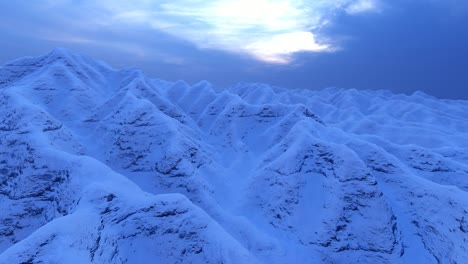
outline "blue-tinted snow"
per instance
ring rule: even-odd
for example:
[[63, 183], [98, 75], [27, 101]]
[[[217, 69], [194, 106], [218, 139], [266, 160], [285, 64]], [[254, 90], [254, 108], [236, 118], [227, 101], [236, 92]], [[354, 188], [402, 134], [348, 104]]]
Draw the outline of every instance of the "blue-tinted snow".
[[284, 89], [261, 84], [242, 83], [222, 92], [215, 92], [206, 81], [191, 86], [182, 81], [173, 83], [146, 78], [140, 71], [133, 69], [116, 70], [84, 56], [57, 49], [42, 57], [18, 59], [0, 68], [0, 239], [0, 263], [334, 263], [468, 263], [468, 234], [468, 101], [439, 100], [427, 94], [396, 95], [386, 91], [366, 91], [331, 89], [317, 91]]

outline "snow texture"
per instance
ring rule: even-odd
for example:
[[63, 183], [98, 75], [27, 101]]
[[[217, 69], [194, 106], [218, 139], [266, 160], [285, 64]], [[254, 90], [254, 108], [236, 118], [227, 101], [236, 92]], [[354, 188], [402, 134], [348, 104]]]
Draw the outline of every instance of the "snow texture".
[[329, 89], [319, 91], [282, 89], [262, 84], [242, 83], [218, 93], [205, 81], [192, 86], [182, 81], [170, 82], [147, 78], [140, 71], [133, 69], [115, 70], [103, 63], [63, 49], [56, 49], [41, 57], [19, 59], [0, 67], [0, 263], [339, 263], [468, 263], [468, 101], [438, 100], [420, 92], [410, 95], [395, 95], [387, 91], [368, 91]]

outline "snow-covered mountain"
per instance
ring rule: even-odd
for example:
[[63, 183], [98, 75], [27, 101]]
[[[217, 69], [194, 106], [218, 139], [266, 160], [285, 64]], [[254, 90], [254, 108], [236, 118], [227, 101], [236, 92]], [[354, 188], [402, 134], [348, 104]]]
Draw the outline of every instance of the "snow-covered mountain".
[[386, 91], [367, 91], [328, 89], [319, 91], [282, 89], [262, 84], [243, 83], [222, 92], [215, 92], [207, 81], [191, 86], [181, 80], [174, 83], [148, 78], [136, 69], [117, 70], [90, 58], [57, 48], [47, 55], [13, 61], [0, 67], [0, 263], [468, 263], [468, 101], [438, 100], [420, 92], [409, 96], [392, 94]]

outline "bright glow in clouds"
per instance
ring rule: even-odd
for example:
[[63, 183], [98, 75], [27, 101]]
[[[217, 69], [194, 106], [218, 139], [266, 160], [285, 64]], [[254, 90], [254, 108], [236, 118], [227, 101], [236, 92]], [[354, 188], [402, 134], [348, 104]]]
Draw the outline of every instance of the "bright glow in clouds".
[[318, 0], [314, 1], [300, 0], [197, 0], [187, 1], [183, 0], [161, 1], [139, 0], [104, 0], [98, 1], [84, 0], [88, 6], [97, 7], [105, 11], [101, 22], [109, 25], [130, 24], [143, 24], [151, 26], [155, 30], [161, 31], [192, 42], [199, 48], [206, 48], [217, 49], [248, 54], [260, 60], [273, 63], [289, 63], [292, 59], [292, 55], [297, 52], [326, 52], [335, 49], [330, 44], [317, 41], [315, 32], [333, 19], [334, 15], [338, 12], [346, 12], [352, 15], [377, 10], [377, 0]]
[[325, 51], [329, 49], [328, 45], [317, 44], [313, 34], [310, 32], [292, 32], [290, 33], [276, 34], [267, 39], [261, 40], [248, 45], [245, 49], [258, 58], [268, 62], [281, 63], [289, 63], [289, 55], [301, 51], [309, 51], [314, 52]]

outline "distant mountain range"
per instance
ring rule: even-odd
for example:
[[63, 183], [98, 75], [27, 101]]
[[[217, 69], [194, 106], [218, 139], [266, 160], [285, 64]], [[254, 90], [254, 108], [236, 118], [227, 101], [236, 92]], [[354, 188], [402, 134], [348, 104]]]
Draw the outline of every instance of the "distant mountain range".
[[468, 101], [440, 100], [419, 92], [410, 96], [381, 91], [326, 89], [320, 91], [285, 89], [254, 83], [242, 83], [218, 93], [205, 81], [192, 86], [182, 81], [170, 82], [145, 77], [141, 71], [134, 69], [117, 70], [90, 58], [61, 49], [56, 49], [45, 56], [19, 59], [0, 67], [0, 263], [367, 263], [468, 263]]

